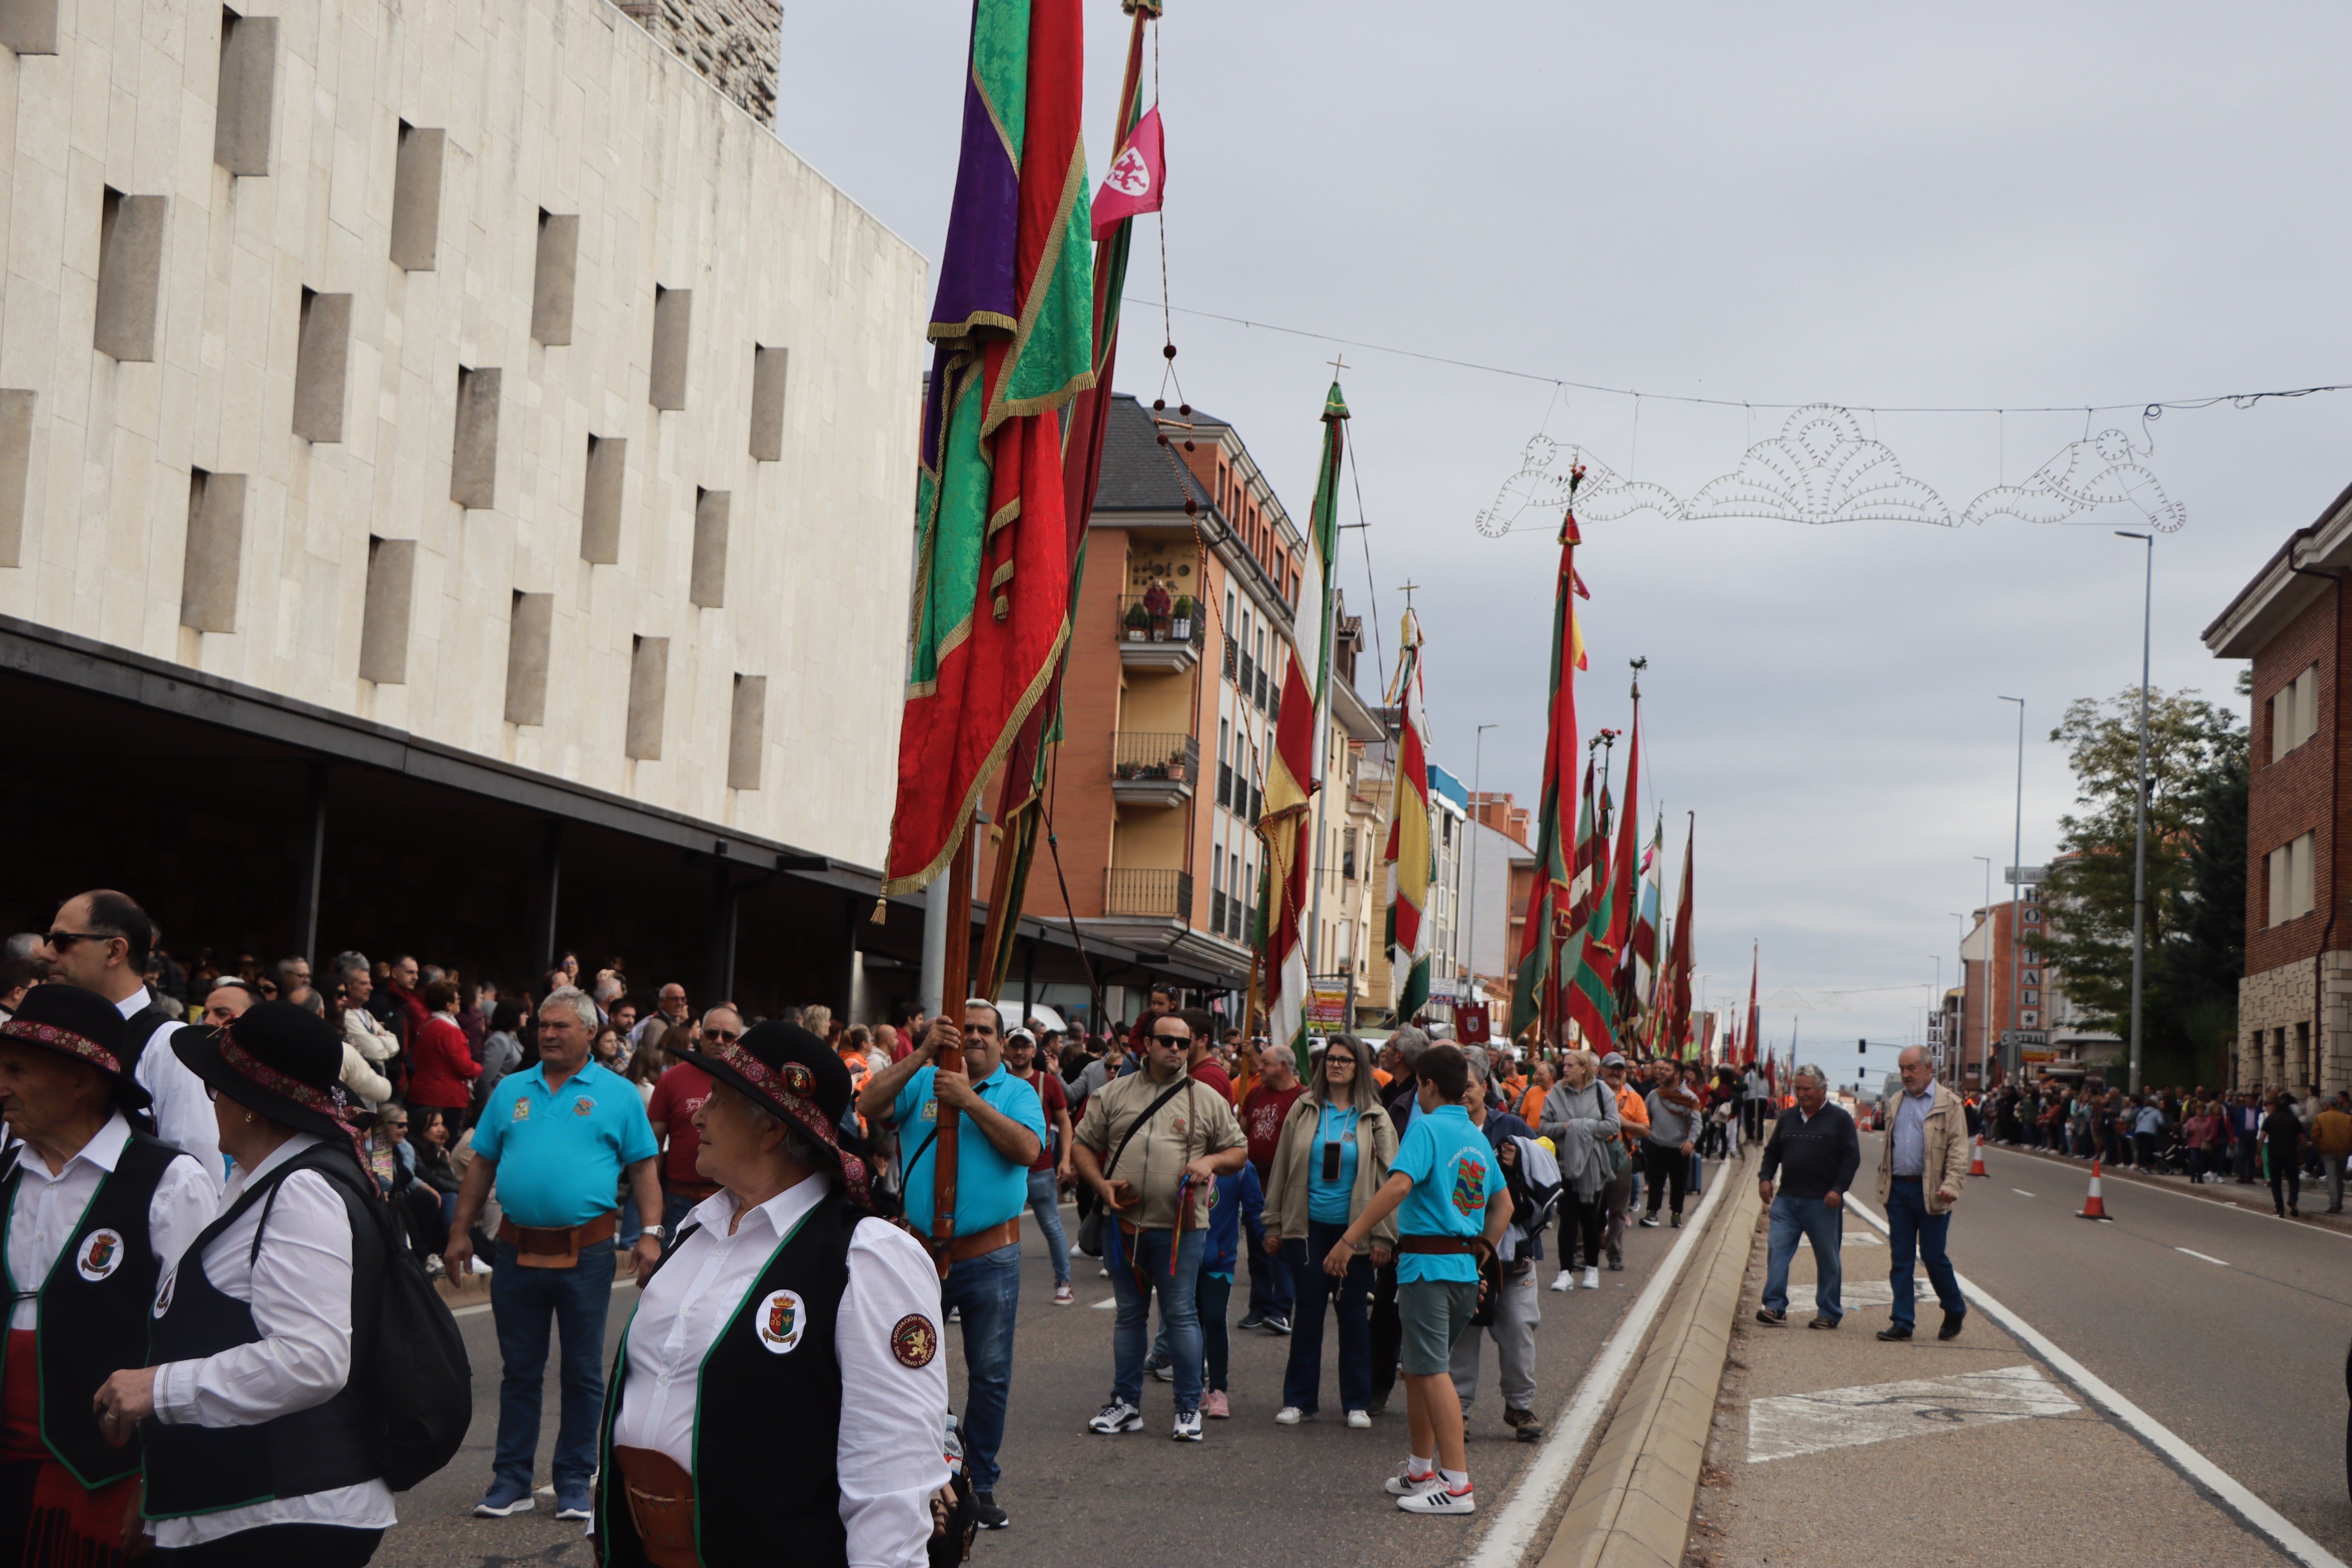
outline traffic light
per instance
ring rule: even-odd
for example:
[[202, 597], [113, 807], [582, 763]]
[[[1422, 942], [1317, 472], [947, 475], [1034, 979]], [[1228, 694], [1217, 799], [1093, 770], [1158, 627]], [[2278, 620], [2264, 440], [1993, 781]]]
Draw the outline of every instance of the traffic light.
[[1858, 1055], [1866, 1056], [1868, 1042], [1864, 1039], [1857, 1041], [1858, 1048]]

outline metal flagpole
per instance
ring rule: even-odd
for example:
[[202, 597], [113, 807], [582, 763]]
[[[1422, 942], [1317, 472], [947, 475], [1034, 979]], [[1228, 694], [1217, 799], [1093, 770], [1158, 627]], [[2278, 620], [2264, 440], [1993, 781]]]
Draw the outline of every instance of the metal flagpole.
[[1991, 1022], [1994, 1012], [1992, 1005], [1993, 979], [1992, 959], [1996, 950], [1993, 929], [1993, 910], [1990, 894], [1991, 857], [1972, 856], [1985, 866], [1985, 887], [1981, 917], [1987, 928], [1982, 1016], [1979, 1026], [1979, 1093], [1982, 1096], [1990, 1091], [1989, 1073]]
[[2015, 821], [2011, 870], [2011, 958], [2006, 1033], [2011, 1038], [2003, 1054], [2005, 1082], [2019, 1074], [2021, 1047], [2014, 1041], [2014, 1033], [2019, 1027], [2018, 994], [2021, 952], [2021, 928], [2020, 924], [2020, 903], [2021, 889], [2021, 812], [2025, 725], [2025, 699], [2002, 697], [1998, 700], [2018, 703], [2019, 710], [2019, 731]]
[[2148, 799], [2148, 728], [2152, 598], [2153, 534], [2115, 531], [2121, 537], [2141, 540], [2146, 546], [2146, 576], [2144, 589], [2143, 658], [2138, 729], [2138, 765], [2136, 805], [2136, 838], [2132, 991], [2128, 1068], [2128, 1092], [2137, 1096], [2141, 1089], [2143, 990], [2147, 901], [2146, 878], [2147, 817]]
[[1487, 730], [1501, 727], [1498, 722], [1476, 727], [1474, 747], [1474, 784], [1471, 797], [1472, 815], [1467, 847], [1471, 857], [1467, 916], [1469, 959], [1468, 969], [1474, 1000], [1484, 1001], [1484, 994], [1479, 986], [1475, 965], [1476, 952], [1475, 941], [1476, 914], [1477, 843], [1476, 834], [1480, 820], [1478, 814], [1483, 761], [1483, 735]]

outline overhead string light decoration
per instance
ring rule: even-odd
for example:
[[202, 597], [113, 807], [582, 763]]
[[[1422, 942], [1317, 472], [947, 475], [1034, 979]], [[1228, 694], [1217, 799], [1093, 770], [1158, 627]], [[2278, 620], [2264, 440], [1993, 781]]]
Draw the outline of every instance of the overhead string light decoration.
[[1675, 520], [1760, 519], [1817, 525], [1867, 521], [1903, 521], [1952, 527], [2005, 515], [2032, 523], [2057, 524], [2116, 507], [2130, 507], [2142, 524], [2168, 533], [2184, 526], [2188, 513], [2140, 459], [2147, 456], [2124, 431], [2112, 428], [2067, 445], [2020, 485], [1998, 485], [1977, 497], [1958, 517], [1933, 488], [1906, 473], [1894, 449], [1864, 433], [1853, 412], [1832, 404], [1812, 404], [1790, 412], [1778, 436], [1750, 445], [1735, 469], [1707, 481], [1685, 500], [1654, 482], [1622, 477], [1588, 448], [1538, 435], [1523, 448], [1521, 470], [1504, 481], [1494, 505], [1477, 514], [1474, 523], [1486, 538], [1502, 538], [1532, 509], [1538, 520], [1565, 507], [1570, 469], [1585, 472], [1576, 502], [1580, 520], [1605, 523], [1647, 510]]

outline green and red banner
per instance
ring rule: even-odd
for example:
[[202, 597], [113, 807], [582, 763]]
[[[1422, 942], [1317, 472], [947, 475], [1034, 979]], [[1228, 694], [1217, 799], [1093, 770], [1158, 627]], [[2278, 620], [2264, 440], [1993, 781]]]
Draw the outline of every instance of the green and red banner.
[[1416, 617], [1409, 607], [1403, 616], [1396, 698], [1399, 729], [1385, 856], [1388, 878], [1386, 936], [1391, 956], [1393, 1007], [1399, 1023], [1408, 1022], [1428, 1004], [1432, 983], [1431, 923], [1427, 916], [1435, 868], [1430, 831], [1430, 802], [1426, 756], [1426, 721], [1422, 668], [1423, 636]]
[[1516, 1038], [1530, 1028], [1549, 1030], [1558, 1028], [1559, 951], [1570, 897], [1564, 812], [1566, 790], [1573, 787], [1578, 741], [1573, 675], [1583, 664], [1581, 641], [1572, 601], [1582, 591], [1574, 569], [1574, 551], [1580, 539], [1573, 513], [1574, 494], [1584, 475], [1580, 466], [1570, 474], [1570, 500], [1561, 526], [1549, 676], [1549, 716], [1532, 879], [1515, 978], [1509, 1032]]

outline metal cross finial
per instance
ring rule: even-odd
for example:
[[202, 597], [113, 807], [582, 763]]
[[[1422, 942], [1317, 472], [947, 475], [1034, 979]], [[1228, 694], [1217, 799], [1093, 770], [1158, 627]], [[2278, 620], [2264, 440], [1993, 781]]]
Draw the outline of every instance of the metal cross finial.
[[1343, 354], [1336, 355], [1334, 360], [1327, 363], [1332, 366], [1335, 372], [1335, 378], [1347, 368], [1344, 363]]
[[1420, 585], [1409, 581], [1401, 586], [1407, 598], [1407, 608], [1409, 612], [1412, 608], [1412, 596]]

